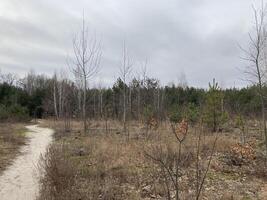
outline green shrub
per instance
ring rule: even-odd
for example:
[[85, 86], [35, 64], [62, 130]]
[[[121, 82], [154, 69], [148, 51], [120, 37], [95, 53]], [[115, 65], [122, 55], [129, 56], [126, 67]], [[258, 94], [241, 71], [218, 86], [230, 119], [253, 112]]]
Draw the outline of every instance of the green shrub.
[[199, 109], [195, 104], [191, 103], [187, 104], [189, 105], [179, 106], [173, 106], [172, 110], [171, 110], [169, 115], [171, 123], [172, 122], [173, 122], [177, 123], [182, 121], [182, 119], [186, 119], [190, 124], [195, 124], [197, 121], [199, 117]]
[[12, 120], [21, 121], [25, 121], [29, 120], [29, 118], [28, 109], [17, 104], [13, 105], [8, 108], [10, 115], [10, 116]]
[[195, 104], [189, 103], [185, 108], [185, 117], [188, 121], [189, 122], [192, 124], [194, 124], [198, 121], [199, 117], [199, 109]]
[[183, 118], [184, 116], [183, 108], [179, 107], [181, 106], [175, 105], [177, 106], [172, 106], [172, 108], [169, 115], [170, 121], [176, 123], [180, 122]]
[[3, 105], [0, 105], [0, 121], [27, 121], [31, 118], [29, 118], [29, 114], [28, 109], [17, 104], [15, 104], [7, 107]]
[[154, 114], [154, 110], [152, 106], [150, 105], [149, 105], [145, 107], [143, 113], [144, 121], [147, 123], [152, 117], [153, 119]]
[[3, 121], [8, 119], [9, 114], [7, 109], [4, 105], [0, 104], [0, 121]]

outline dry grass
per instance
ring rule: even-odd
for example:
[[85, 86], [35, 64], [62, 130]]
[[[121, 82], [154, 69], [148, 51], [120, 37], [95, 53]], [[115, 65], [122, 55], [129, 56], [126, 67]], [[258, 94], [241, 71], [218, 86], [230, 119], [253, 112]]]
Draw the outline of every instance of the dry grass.
[[[109, 131], [106, 132], [105, 123], [97, 121], [91, 122], [91, 128], [88, 134], [84, 135], [82, 132], [81, 123], [77, 121], [72, 122], [72, 130], [69, 134], [63, 132], [64, 123], [60, 121], [57, 122], [48, 120], [43, 122], [43, 126], [47, 126], [56, 129], [56, 142], [52, 145], [41, 163], [40, 167], [45, 173], [41, 181], [42, 187], [40, 199], [55, 200], [86, 199], [121, 200], [128, 199], [132, 200], [143, 199], [159, 199], [166, 195], [166, 189], [163, 183], [164, 177], [159, 172], [160, 168], [152, 161], [145, 156], [145, 152], [157, 154], [154, 147], [160, 146], [165, 148], [163, 153], [177, 151], [177, 143], [171, 131], [170, 125], [166, 123], [161, 124], [158, 129], [150, 132], [151, 137], [147, 139], [144, 135], [144, 126], [136, 122], [130, 122], [130, 139], [121, 132], [122, 126], [119, 122], [115, 121], [109, 122]], [[208, 175], [206, 188], [214, 188], [205, 191], [203, 195], [206, 199], [228, 199], [222, 196], [226, 188], [231, 192], [236, 188], [230, 184], [236, 184], [235, 179], [235, 174], [226, 176], [224, 173], [223, 161], [220, 161], [220, 157], [230, 152], [232, 146], [238, 142], [239, 134], [231, 133], [220, 133], [216, 150], [216, 158], [212, 164], [212, 168]], [[192, 199], [194, 195], [194, 173], [197, 137], [200, 129], [196, 128], [190, 128], [188, 137], [183, 147], [183, 155], [192, 155], [190, 161], [182, 167], [184, 175], [181, 179], [182, 184], [181, 191], [181, 199]], [[205, 166], [205, 156], [208, 157], [216, 135], [206, 133], [201, 140], [201, 155]], [[235, 195], [241, 197], [246, 196], [247, 187], [251, 187], [251, 183], [247, 182], [242, 189], [239, 188]], [[252, 183], [256, 186], [255, 179]]]
[[0, 172], [1, 172], [10, 164], [13, 159], [19, 152], [19, 150], [20, 146], [24, 145], [26, 141], [25, 133], [26, 131], [25, 124], [17, 123], [16, 124], [10, 123], [1, 123], [0, 126]]

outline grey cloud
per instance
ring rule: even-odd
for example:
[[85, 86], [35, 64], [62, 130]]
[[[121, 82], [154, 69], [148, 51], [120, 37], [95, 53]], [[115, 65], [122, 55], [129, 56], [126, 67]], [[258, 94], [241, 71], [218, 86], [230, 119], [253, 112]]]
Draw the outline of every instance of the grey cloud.
[[66, 68], [66, 56], [71, 53], [71, 39], [74, 33], [79, 29], [83, 9], [92, 35], [95, 31], [103, 43], [102, 72], [97, 79], [102, 81], [106, 84], [110, 84], [118, 73], [122, 52], [122, 44], [125, 39], [131, 56], [137, 71], [141, 62], [148, 58], [148, 70], [151, 75], [161, 79], [164, 84], [172, 81], [176, 81], [181, 71], [185, 72], [190, 85], [205, 87], [213, 77], [220, 79], [228, 86], [247, 84], [239, 80], [242, 75], [237, 69], [243, 64], [239, 58], [241, 52], [236, 43], [247, 44], [247, 33], [252, 26], [251, 9], [251, 0], [225, 0], [227, 1], [207, 0], [124, 0], [97, 0], [84, 1], [42, 0], [38, 1], [32, 0], [21, 1], [17, 0], [3, 0], [0, 4], [0, 22], [1, 26], [0, 35], [0, 67], [6, 70], [24, 74], [31, 68], [47, 74], [52, 74], [54, 70], [64, 67]]

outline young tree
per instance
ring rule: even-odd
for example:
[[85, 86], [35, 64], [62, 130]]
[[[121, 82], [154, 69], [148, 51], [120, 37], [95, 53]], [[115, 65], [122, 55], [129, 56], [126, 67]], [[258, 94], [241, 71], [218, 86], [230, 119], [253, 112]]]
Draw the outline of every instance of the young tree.
[[241, 134], [240, 137], [240, 142], [243, 144], [247, 143], [246, 142], [246, 129], [245, 125], [246, 125], [245, 121], [245, 117], [239, 113], [236, 118], [235, 121], [235, 126], [239, 129]]
[[[216, 144], [218, 139], [218, 135], [216, 135], [215, 139], [212, 143], [212, 147], [209, 148], [210, 154], [206, 153], [202, 153], [205, 145], [202, 141], [203, 128], [202, 130], [194, 129], [197, 136], [196, 141], [196, 146], [193, 148], [196, 149], [196, 153], [187, 150], [186, 143], [187, 136], [189, 133], [187, 120], [183, 119], [178, 123], [172, 122], [171, 126], [172, 132], [177, 142], [176, 148], [171, 147], [171, 145], [162, 143], [158, 145], [152, 145], [152, 151], [149, 152], [145, 151], [145, 156], [150, 159], [161, 169], [156, 171], [159, 172], [159, 176], [162, 174], [164, 178], [163, 182], [166, 188], [167, 192], [166, 196], [168, 200], [174, 199], [179, 200], [181, 199], [182, 186], [186, 185], [184, 181], [182, 183], [181, 179], [184, 175], [184, 169], [189, 168], [189, 166], [195, 163], [195, 180], [190, 180], [190, 187], [195, 186], [195, 190], [194, 199], [192, 195], [190, 199], [199, 200], [204, 189], [205, 183], [206, 178], [212, 162], [213, 156], [216, 150]], [[175, 192], [173, 196], [171, 196], [171, 191]], [[197, 160], [193, 161], [194, 156]]]
[[126, 104], [127, 96], [126, 98], [127, 92], [127, 79], [129, 75], [131, 72], [132, 68], [132, 64], [129, 56], [128, 51], [126, 47], [125, 41], [124, 40], [123, 47], [123, 51], [122, 64], [120, 68], [120, 73], [121, 79], [123, 82], [123, 130], [125, 134], [126, 132], [126, 118], [127, 112]]
[[29, 95], [32, 95], [33, 91], [34, 93], [35, 87], [36, 77], [37, 77], [34, 70], [31, 69], [29, 73], [20, 81], [20, 83], [24, 89]]
[[7, 73], [8, 74], [1, 73], [1, 70], [0, 72], [0, 83], [5, 83], [11, 86], [14, 85], [16, 85], [16, 82], [18, 79], [16, 75], [17, 74]]
[[[263, 129], [265, 139], [266, 151], [267, 149], [267, 129], [266, 125], [265, 104], [265, 96], [264, 92], [263, 87], [265, 83], [266, 75], [266, 41], [267, 37], [266, 30], [265, 7], [262, 2], [261, 8], [257, 10], [254, 6], [253, 8], [254, 16], [254, 22], [255, 24], [253, 32], [249, 33], [249, 49], [247, 50], [242, 48], [246, 56], [244, 60], [248, 61], [251, 65], [249, 66], [245, 72], [247, 74], [250, 76], [250, 81], [252, 77], [253, 83], [257, 85], [258, 94], [260, 98], [261, 104], [261, 109]], [[253, 80], [256, 80], [256, 82], [254, 81]]]
[[73, 40], [73, 47], [74, 57], [73, 62], [74, 66], [72, 69], [73, 74], [74, 72], [75, 77], [80, 79], [82, 81], [83, 93], [83, 102], [82, 109], [83, 125], [84, 133], [86, 133], [87, 129], [87, 121], [86, 106], [87, 98], [88, 80], [94, 76], [95, 76], [99, 69], [102, 52], [101, 47], [101, 43], [97, 40], [96, 36], [91, 37], [89, 36], [88, 27], [86, 26], [84, 16], [83, 16], [81, 29], [74, 39]]
[[184, 89], [188, 86], [188, 81], [187, 83], [186, 75], [184, 71], [181, 71], [178, 77], [178, 87], [180, 87]]
[[144, 106], [144, 102], [142, 102], [143, 98], [142, 91], [144, 90], [145, 86], [146, 79], [147, 75], [147, 60], [144, 60], [146, 61], [140, 63], [140, 71], [136, 72], [135, 78], [132, 81], [133, 84], [136, 89], [136, 106], [137, 118], [139, 122], [141, 120], [141, 116], [142, 110]]
[[58, 81], [58, 114], [59, 118], [63, 117], [64, 109], [64, 107], [68, 91], [66, 91], [66, 85], [68, 85], [68, 80], [67, 75], [65, 71], [61, 70], [60, 73], [60, 79]]
[[211, 127], [213, 132], [216, 132], [220, 126], [221, 125], [225, 122], [227, 118], [227, 114], [223, 109], [223, 94], [221, 91], [220, 86], [219, 88], [217, 81], [216, 83], [214, 78], [213, 80], [213, 84], [209, 84], [209, 90], [207, 93], [206, 100], [206, 104], [204, 112], [204, 120], [209, 127]]

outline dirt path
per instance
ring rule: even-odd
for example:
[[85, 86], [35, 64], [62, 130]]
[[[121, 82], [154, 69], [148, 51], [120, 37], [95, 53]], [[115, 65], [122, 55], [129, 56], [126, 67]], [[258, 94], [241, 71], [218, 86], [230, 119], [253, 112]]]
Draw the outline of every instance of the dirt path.
[[29, 137], [29, 144], [24, 146], [23, 146], [21, 150], [22, 154], [15, 159], [13, 163], [10, 167], [6, 169], [0, 177], [0, 200], [31, 200], [35, 199], [38, 194], [39, 190], [38, 182], [37, 165], [41, 154], [45, 153], [47, 147], [52, 140], [53, 130], [50, 129], [37, 127], [37, 124], [32, 126], [27, 126], [29, 131], [26, 136]]

